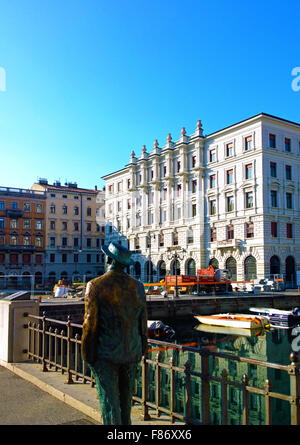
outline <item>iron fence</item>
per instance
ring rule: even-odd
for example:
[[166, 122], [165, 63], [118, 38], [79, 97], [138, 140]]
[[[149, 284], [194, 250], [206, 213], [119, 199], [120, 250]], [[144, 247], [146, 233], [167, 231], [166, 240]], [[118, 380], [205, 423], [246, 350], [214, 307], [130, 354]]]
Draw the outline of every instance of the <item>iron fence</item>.
[[[278, 424], [278, 401], [286, 405], [285, 415], [289, 424], [300, 425], [300, 376], [296, 353], [291, 353], [289, 365], [283, 365], [235, 355], [205, 348], [195, 348], [149, 339], [147, 353], [142, 359], [138, 372], [133, 402], [141, 405], [143, 419], [148, 420], [153, 409], [157, 415], [166, 414], [172, 424], [177, 420], [189, 424], [223, 424], [236, 423], [245, 425], [252, 424]], [[94, 386], [95, 382], [86, 363], [81, 356], [81, 339], [82, 325], [71, 322], [70, 318], [64, 322], [44, 316], [30, 316], [28, 328], [28, 357], [41, 364], [43, 371], [54, 370], [66, 375], [66, 383], [71, 384], [74, 380]], [[271, 371], [284, 374], [288, 388], [272, 387]]]
[[76, 381], [80, 380], [84, 383], [89, 382], [92, 386], [96, 385], [94, 379], [86, 363], [81, 357], [81, 338], [82, 324], [72, 323], [70, 316], [66, 322], [41, 316], [37, 316], [29, 315], [30, 319], [28, 326], [28, 357], [36, 362], [41, 363], [43, 372], [50, 370], [60, 371], [62, 374], [66, 374], [67, 378], [66, 383], [70, 384]]

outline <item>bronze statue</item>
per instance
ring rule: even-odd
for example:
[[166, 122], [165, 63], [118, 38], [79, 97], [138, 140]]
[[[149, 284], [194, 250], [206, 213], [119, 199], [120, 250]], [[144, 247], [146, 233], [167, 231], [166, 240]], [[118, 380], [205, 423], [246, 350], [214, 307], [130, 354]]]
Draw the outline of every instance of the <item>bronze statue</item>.
[[102, 250], [108, 256], [109, 270], [103, 275], [88, 282], [85, 297], [85, 311], [82, 338], [82, 357], [88, 364], [95, 379], [102, 415], [103, 424], [110, 425], [131, 425], [130, 413], [137, 367], [147, 347], [147, 319], [145, 289], [142, 283], [134, 279], [124, 272], [124, 268], [132, 263], [130, 251], [119, 244], [111, 242], [108, 247], [104, 246]]

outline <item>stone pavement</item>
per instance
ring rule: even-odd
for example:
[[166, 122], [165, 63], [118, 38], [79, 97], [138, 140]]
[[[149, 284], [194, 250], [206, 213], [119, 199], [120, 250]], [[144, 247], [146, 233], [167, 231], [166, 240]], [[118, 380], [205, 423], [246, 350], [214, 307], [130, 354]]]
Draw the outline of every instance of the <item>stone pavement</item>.
[[1, 396], [0, 411], [0, 425], [70, 425], [74, 424], [83, 425], [88, 425], [95, 424], [94, 420], [47, 393], [36, 386], [3, 367], [0, 367], [0, 392]]
[[[66, 375], [54, 371], [42, 372], [41, 366], [32, 362], [8, 363], [0, 361], [0, 392], [1, 396], [0, 413], [0, 425], [83, 425], [102, 424], [96, 389], [87, 384], [77, 382], [70, 384], [66, 384]], [[155, 411], [150, 411], [151, 421], [142, 421], [140, 408], [136, 405], [132, 410], [132, 425], [172, 425], [165, 414], [158, 417]], [[176, 422], [177, 425], [185, 425], [181, 422]]]

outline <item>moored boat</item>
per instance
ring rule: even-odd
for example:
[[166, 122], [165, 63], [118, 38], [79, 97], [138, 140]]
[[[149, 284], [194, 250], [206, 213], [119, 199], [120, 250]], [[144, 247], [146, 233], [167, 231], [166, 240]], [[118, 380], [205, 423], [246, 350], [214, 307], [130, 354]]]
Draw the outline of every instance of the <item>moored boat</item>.
[[169, 326], [164, 324], [161, 320], [157, 320], [153, 321], [152, 320], [148, 320], [147, 325], [148, 331], [147, 329], [147, 334], [149, 338], [160, 340], [170, 340], [174, 339], [175, 335], [175, 331]]
[[221, 314], [205, 315], [207, 316], [201, 315], [196, 315], [195, 317], [200, 323], [217, 326], [229, 326], [238, 328], [253, 329], [261, 328], [268, 325], [269, 323], [268, 319], [262, 316], [258, 316], [249, 314], [233, 314], [227, 313], [229, 314]]
[[291, 310], [283, 310], [271, 308], [265, 308], [249, 307], [249, 311], [261, 316], [268, 318], [271, 326], [291, 327], [295, 325], [300, 322], [300, 309], [296, 307]]
[[262, 335], [265, 333], [265, 329], [262, 327], [258, 327], [257, 329], [241, 328], [234, 327], [230, 326], [214, 326], [206, 324], [201, 323], [194, 328], [194, 329], [199, 332], [215, 334], [219, 334], [239, 336], [254, 337]]

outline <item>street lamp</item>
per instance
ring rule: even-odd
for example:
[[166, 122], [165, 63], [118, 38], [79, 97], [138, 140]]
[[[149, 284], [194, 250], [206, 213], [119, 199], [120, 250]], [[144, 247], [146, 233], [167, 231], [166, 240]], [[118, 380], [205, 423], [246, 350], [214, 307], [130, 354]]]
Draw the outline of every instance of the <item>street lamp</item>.
[[175, 282], [174, 297], [177, 298], [178, 298], [178, 290], [177, 271], [177, 262], [178, 260], [182, 260], [184, 258], [184, 254], [187, 251], [179, 246], [175, 246], [173, 247], [169, 247], [167, 251], [167, 259], [170, 260], [174, 260], [175, 268]]
[[148, 233], [147, 238], [147, 247], [149, 248], [148, 265], [148, 281], [149, 283], [152, 281], [152, 277], [154, 270], [153, 272], [153, 268], [151, 260], [151, 247], [152, 239], [155, 240], [156, 238], [155, 234]]

